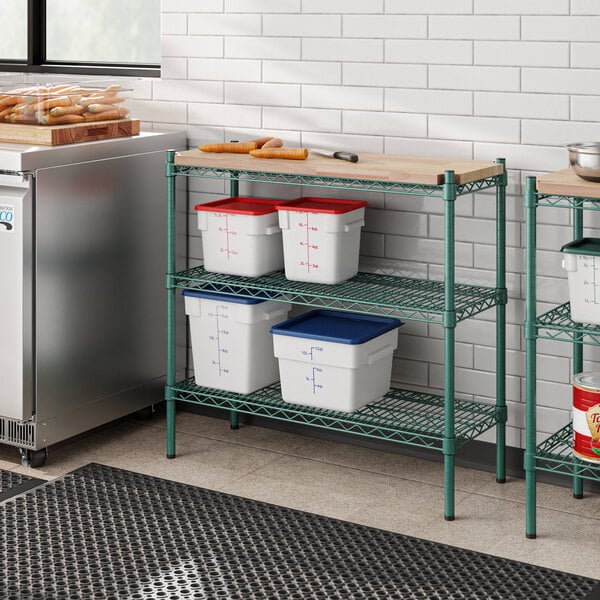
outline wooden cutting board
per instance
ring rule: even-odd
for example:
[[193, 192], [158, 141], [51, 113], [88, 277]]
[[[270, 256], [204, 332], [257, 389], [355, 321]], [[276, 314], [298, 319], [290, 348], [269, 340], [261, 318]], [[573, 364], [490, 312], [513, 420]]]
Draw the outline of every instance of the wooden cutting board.
[[502, 165], [489, 161], [462, 160], [458, 159], [415, 157], [386, 154], [360, 153], [358, 162], [354, 163], [312, 154], [305, 160], [275, 159], [256, 158], [246, 154], [218, 153], [206, 153], [195, 149], [177, 153], [175, 159], [176, 164], [215, 168], [333, 177], [411, 183], [427, 185], [441, 185], [444, 181], [444, 171], [449, 170], [455, 171], [455, 180], [458, 185], [500, 174], [504, 171]]
[[573, 169], [569, 168], [537, 177], [537, 191], [544, 194], [553, 195], [575, 196], [593, 198], [600, 198], [600, 182], [594, 182], [585, 180], [576, 175]]
[[16, 143], [27, 143], [41, 145], [57, 145], [137, 135], [140, 131], [140, 121], [136, 119], [122, 119], [117, 120], [49, 126], [22, 124], [0, 123], [0, 141]]

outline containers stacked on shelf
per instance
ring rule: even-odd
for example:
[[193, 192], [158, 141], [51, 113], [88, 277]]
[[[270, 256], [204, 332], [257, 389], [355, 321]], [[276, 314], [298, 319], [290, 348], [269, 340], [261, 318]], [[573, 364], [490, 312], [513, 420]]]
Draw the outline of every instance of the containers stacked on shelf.
[[[567, 272], [569, 291], [571, 320], [577, 323], [600, 325], [600, 238], [581, 238], [564, 245], [560, 250], [564, 254], [562, 265]], [[600, 463], [600, 372], [588, 372], [573, 375], [573, 454], [582, 460]]]
[[399, 319], [326, 310], [314, 310], [288, 320], [272, 327], [275, 354], [279, 361], [282, 398], [286, 402], [347, 412], [352, 412], [382, 397], [390, 388], [393, 353], [397, 346]]
[[369, 203], [362, 201], [343, 200], [312, 197], [306, 197], [278, 206], [279, 224], [283, 233], [283, 245], [286, 278], [291, 280], [330, 284], [342, 282], [356, 275], [358, 268], [361, 226], [364, 226], [364, 207]]
[[278, 223], [277, 205], [282, 201], [257, 198], [234, 197], [195, 206], [198, 216], [198, 226], [202, 234], [202, 243], [205, 269], [208, 271], [242, 276], [255, 277], [283, 269], [282, 233]]
[[189, 290], [184, 290], [185, 310], [189, 318], [196, 385], [246, 394], [279, 381], [278, 365], [273, 353], [273, 346], [270, 328], [286, 318], [291, 307], [290, 303], [278, 302], [267, 299], [250, 298], [219, 293]]
[[196, 206], [199, 228], [202, 232], [204, 266], [207, 271], [254, 277], [285, 269], [285, 277], [291, 280], [330, 284], [342, 282], [356, 275], [358, 267], [361, 228], [364, 224], [364, 209], [368, 202], [310, 197], [289, 201], [241, 197], [233, 197]]
[[600, 325], [600, 239], [594, 238], [581, 238], [564, 245], [561, 249], [564, 255], [562, 263], [563, 268], [567, 271], [570, 301], [571, 319], [576, 322]]
[[[246, 394], [277, 381], [281, 370], [282, 398], [289, 402], [350, 412], [383, 396], [390, 388], [393, 352], [397, 345], [399, 320], [333, 311], [313, 311], [279, 324], [287, 315], [291, 305], [267, 299], [255, 299], [216, 293], [184, 291], [186, 310], [190, 322], [196, 384]], [[250, 277], [256, 277], [283, 270], [287, 279], [312, 283], [335, 284], [353, 277], [358, 271], [361, 228], [364, 224], [365, 201], [360, 201], [307, 197], [289, 201], [242, 197], [232, 197], [195, 206], [201, 232], [204, 266], [207, 271]]]

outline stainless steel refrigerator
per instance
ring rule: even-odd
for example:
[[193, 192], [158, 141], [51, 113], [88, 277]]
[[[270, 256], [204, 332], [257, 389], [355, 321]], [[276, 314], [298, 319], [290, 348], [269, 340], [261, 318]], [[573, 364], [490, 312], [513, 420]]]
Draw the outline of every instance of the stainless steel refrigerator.
[[[146, 409], [162, 399], [165, 370], [165, 150], [185, 148], [185, 133], [144, 133], [138, 136], [52, 147], [0, 143], [0, 443], [19, 447], [24, 465], [42, 466], [49, 446], [133, 412]], [[177, 363], [183, 369], [186, 355], [183, 348]], [[179, 213], [185, 232], [185, 205]]]

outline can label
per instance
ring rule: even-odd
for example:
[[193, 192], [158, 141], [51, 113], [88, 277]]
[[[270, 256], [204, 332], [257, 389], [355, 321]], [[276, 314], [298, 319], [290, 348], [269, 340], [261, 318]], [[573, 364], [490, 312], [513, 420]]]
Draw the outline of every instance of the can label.
[[600, 462], [600, 392], [581, 388], [574, 386], [573, 391], [573, 427], [574, 431], [573, 446], [573, 450], [575, 455], [584, 460], [592, 462]]

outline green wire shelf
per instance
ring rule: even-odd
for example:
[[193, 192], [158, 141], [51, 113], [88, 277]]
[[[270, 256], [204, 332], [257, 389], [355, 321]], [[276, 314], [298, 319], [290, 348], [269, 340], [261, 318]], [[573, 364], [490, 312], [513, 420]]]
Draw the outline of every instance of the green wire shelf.
[[600, 326], [587, 324], [577, 323], [571, 320], [570, 313], [570, 302], [567, 302], [554, 308], [538, 317], [535, 323], [538, 338], [580, 343], [591, 345], [600, 345]]
[[542, 471], [561, 474], [571, 476], [577, 476], [591, 480], [600, 481], [600, 463], [596, 464], [581, 460], [572, 454], [572, 443], [573, 433], [572, 422], [564, 427], [540, 444], [536, 450], [536, 469]]
[[535, 193], [535, 205], [537, 206], [579, 209], [596, 211], [594, 210], [600, 210], [600, 198], [590, 198], [574, 196], [550, 195]]
[[[370, 314], [383, 314], [416, 321], [442, 323], [444, 315], [444, 282], [369, 273], [361, 273], [346, 282], [334, 285], [289, 281], [281, 271], [253, 279], [208, 272], [202, 267], [196, 267], [172, 275], [170, 281], [172, 286], [186, 289], [195, 288], [227, 294], [264, 298], [266, 294], [274, 299], [307, 306], [355, 311]], [[455, 284], [456, 322], [462, 321], [499, 304], [502, 300], [494, 288], [464, 284]]]
[[[222, 169], [218, 168], [174, 164], [169, 166], [173, 174], [179, 176], [198, 176], [215, 179], [242, 179], [247, 182], [284, 184], [352, 190], [358, 190], [366, 192], [380, 192], [422, 196], [443, 197], [443, 189], [442, 185], [428, 185], [379, 180], [359, 179], [314, 175], [280, 173], [263, 171]], [[457, 196], [477, 192], [495, 187], [502, 184], [505, 176], [501, 174], [463, 184], [457, 186]]]
[[[340, 412], [291, 404], [282, 400], [280, 384], [274, 384], [248, 395], [244, 395], [197, 386], [191, 377], [174, 385], [170, 390], [176, 400], [250, 414], [373, 438], [403, 443], [408, 445], [442, 450], [444, 427], [444, 396], [393, 388], [379, 401], [368, 405], [352, 413]], [[494, 426], [504, 418], [494, 405], [472, 400], [455, 399], [456, 447], [460, 447]]]

